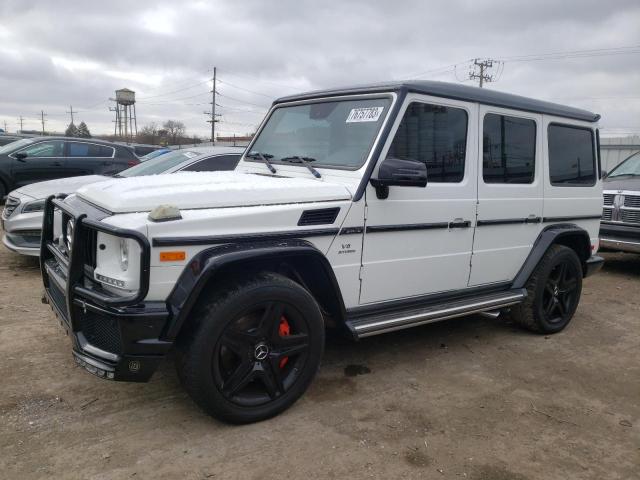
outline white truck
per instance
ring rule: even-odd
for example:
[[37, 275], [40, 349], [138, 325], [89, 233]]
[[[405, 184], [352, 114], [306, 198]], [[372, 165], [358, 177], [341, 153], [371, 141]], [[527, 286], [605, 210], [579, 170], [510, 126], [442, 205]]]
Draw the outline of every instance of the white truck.
[[175, 348], [178, 373], [188, 393], [206, 412], [222, 420], [238, 423], [257, 421], [276, 415], [292, 405], [308, 387], [319, 368], [327, 329], [342, 329], [355, 339], [473, 313], [506, 311], [525, 328], [548, 335], [563, 330], [572, 319], [580, 298], [583, 277], [600, 269], [603, 261], [597, 253], [602, 199], [597, 123], [599, 115], [586, 111], [489, 90], [437, 82], [422, 81], [379, 84], [313, 92], [276, 100], [234, 172], [192, 173], [124, 179], [90, 185], [63, 199], [51, 197], [46, 201], [40, 260], [47, 299], [72, 338], [72, 350], [77, 363], [104, 379], [146, 382], [168, 351]]

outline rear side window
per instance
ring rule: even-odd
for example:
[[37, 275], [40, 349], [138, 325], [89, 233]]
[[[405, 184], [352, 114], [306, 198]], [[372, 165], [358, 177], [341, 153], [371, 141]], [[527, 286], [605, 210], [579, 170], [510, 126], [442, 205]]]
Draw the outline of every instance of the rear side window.
[[194, 163], [181, 170], [182, 171], [225, 171], [234, 170], [239, 161], [240, 155], [217, 155], [219, 156], [210, 157]]
[[419, 103], [411, 103], [408, 108], [399, 126], [387, 156], [400, 159], [420, 161], [426, 164], [427, 168], [428, 181], [432, 183], [441, 183], [446, 182], [453, 183], [462, 182], [464, 174], [468, 116], [464, 109]]
[[77, 142], [69, 142], [68, 152], [68, 156], [73, 157], [98, 157], [102, 158], [107, 157], [112, 157], [114, 150], [112, 147], [94, 144]]
[[570, 185], [585, 186], [593, 186], [596, 181], [596, 173], [593, 131], [589, 129], [565, 125], [549, 124], [548, 131], [549, 167], [551, 184], [555, 186], [566, 186]]
[[488, 114], [484, 117], [483, 130], [483, 178], [485, 183], [531, 184], [534, 180], [535, 166], [536, 124], [533, 120], [494, 114]]

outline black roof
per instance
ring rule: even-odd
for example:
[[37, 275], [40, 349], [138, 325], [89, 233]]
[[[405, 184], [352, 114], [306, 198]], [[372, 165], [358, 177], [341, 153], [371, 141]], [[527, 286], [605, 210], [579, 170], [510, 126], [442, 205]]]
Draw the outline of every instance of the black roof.
[[278, 98], [274, 103], [278, 103], [332, 96], [369, 93], [394, 92], [411, 92], [458, 100], [476, 102], [481, 104], [563, 117], [590, 122], [599, 121], [600, 115], [589, 111], [512, 94], [495, 91], [489, 89], [436, 81], [416, 80], [368, 84], [342, 88], [336, 88], [316, 91]]

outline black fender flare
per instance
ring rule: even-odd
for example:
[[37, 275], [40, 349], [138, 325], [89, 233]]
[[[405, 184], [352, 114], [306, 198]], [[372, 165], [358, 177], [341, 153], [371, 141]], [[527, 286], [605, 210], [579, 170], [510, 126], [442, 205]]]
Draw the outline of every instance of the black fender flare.
[[170, 318], [161, 336], [163, 340], [174, 341], [178, 335], [206, 285], [221, 269], [231, 266], [235, 263], [254, 262], [265, 260], [276, 261], [280, 263], [285, 263], [293, 259], [317, 262], [330, 284], [337, 302], [340, 316], [345, 320], [346, 312], [342, 296], [335, 274], [326, 256], [311, 243], [300, 239], [279, 240], [228, 244], [205, 249], [194, 256], [188, 263], [182, 272], [167, 300], [167, 307], [170, 313]]
[[588, 250], [579, 255], [584, 271], [584, 265], [590, 254], [590, 248], [591, 242], [590, 237], [587, 231], [577, 225], [568, 223], [549, 225], [539, 235], [533, 245], [532, 249], [520, 270], [514, 279], [511, 288], [524, 288], [529, 278], [540, 261], [552, 244], [559, 243], [563, 243], [562, 239], [573, 236], [584, 239]]

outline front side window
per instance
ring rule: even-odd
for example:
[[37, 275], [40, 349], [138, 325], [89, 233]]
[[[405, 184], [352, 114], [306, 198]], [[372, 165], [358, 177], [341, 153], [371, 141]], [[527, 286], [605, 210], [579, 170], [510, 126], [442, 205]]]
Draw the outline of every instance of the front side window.
[[484, 116], [483, 129], [483, 178], [485, 183], [531, 184], [534, 180], [535, 166], [536, 122], [533, 120], [495, 114], [488, 114]]
[[580, 185], [585, 186], [591, 186], [595, 184], [596, 178], [595, 155], [593, 133], [592, 129], [564, 125], [550, 124], [548, 128], [549, 167], [551, 184], [555, 186]]
[[407, 109], [397, 131], [387, 156], [400, 159], [420, 161], [426, 164], [428, 181], [437, 183], [450, 182], [461, 182], [464, 176], [468, 115], [464, 109], [420, 103], [411, 103]]
[[30, 157], [34, 158], [43, 157], [63, 157], [63, 141], [46, 141], [34, 144], [19, 151], [19, 153], [23, 153]]
[[284, 162], [300, 157], [312, 162], [315, 167], [332, 167], [356, 169], [362, 166], [366, 160], [378, 132], [386, 116], [391, 100], [387, 98], [328, 101], [301, 105], [280, 107], [275, 109], [245, 158], [251, 162], [258, 153], [263, 155], [273, 163]]

